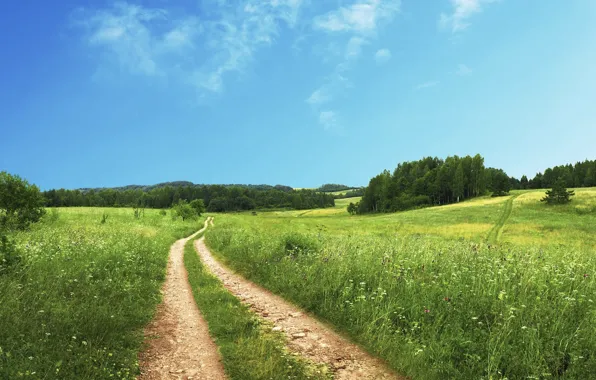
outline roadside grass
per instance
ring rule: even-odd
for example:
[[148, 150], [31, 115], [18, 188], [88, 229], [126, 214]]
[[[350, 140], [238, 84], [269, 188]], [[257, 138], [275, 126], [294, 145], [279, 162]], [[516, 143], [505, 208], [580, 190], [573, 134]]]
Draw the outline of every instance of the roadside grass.
[[[450, 206], [371, 216], [313, 216], [291, 217], [263, 213], [256, 217], [241, 215], [221, 215], [215, 228], [206, 232], [207, 243], [220, 260], [246, 277], [310, 311], [342, 330], [373, 353], [385, 359], [396, 371], [414, 378], [430, 379], [553, 378], [590, 378], [596, 371], [596, 280], [596, 246], [592, 239], [594, 213], [577, 214], [576, 207], [596, 207], [596, 199], [587, 188], [569, 205], [551, 209], [539, 202], [541, 191], [519, 192], [498, 244], [485, 244], [487, 234], [502, 216], [508, 197], [480, 199]], [[523, 218], [542, 230], [540, 235], [533, 236]], [[512, 231], [527, 239], [514, 241]]]
[[199, 222], [173, 221], [170, 216], [159, 215], [159, 210], [146, 210], [144, 218], [135, 219], [132, 209], [100, 208], [69, 208], [49, 211], [46, 220], [32, 226], [31, 230], [14, 234], [21, 257], [20, 264], [0, 274], [0, 379], [16, 379], [24, 377], [34, 379], [104, 379], [108, 378], [134, 379], [138, 373], [138, 354], [142, 344], [144, 326], [150, 321], [161, 298], [160, 289], [164, 279], [170, 245], [177, 239], [189, 235], [200, 228]]
[[225, 370], [230, 379], [246, 380], [261, 379], [331, 379], [330, 375], [324, 366], [314, 366], [288, 352], [286, 348], [283, 334], [271, 331], [271, 326], [260, 319], [225, 288], [222, 283], [205, 268], [194, 248], [194, 240], [186, 242], [184, 254], [184, 263], [188, 273], [188, 278], [197, 304], [208, 324], [210, 333], [221, 353]]

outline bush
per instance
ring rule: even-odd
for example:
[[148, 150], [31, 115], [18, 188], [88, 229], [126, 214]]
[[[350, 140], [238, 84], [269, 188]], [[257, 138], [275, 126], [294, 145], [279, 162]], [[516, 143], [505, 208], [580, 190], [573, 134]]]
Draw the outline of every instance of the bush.
[[58, 221], [60, 217], [60, 214], [57, 208], [51, 208], [50, 211], [45, 214], [42, 220], [47, 223], [54, 223]]
[[16, 175], [12, 175], [6, 172], [0, 172], [0, 228], [9, 229], [25, 229], [32, 223], [39, 221], [45, 213], [44, 205], [45, 199], [37, 186], [30, 184], [25, 180]]
[[173, 218], [180, 217], [184, 221], [188, 219], [196, 219], [198, 215], [196, 210], [189, 204], [188, 204], [186, 200], [180, 200], [173, 208]]
[[320, 245], [319, 241], [309, 236], [294, 232], [287, 234], [283, 236], [282, 240], [283, 252], [287, 255], [292, 255], [310, 253], [316, 252], [320, 249]]
[[206, 208], [203, 200], [201, 199], [196, 199], [192, 201], [191, 201], [189, 205], [193, 208], [199, 217], [205, 212]]
[[19, 252], [16, 247], [15, 243], [7, 238], [6, 236], [2, 235], [0, 238], [0, 275], [4, 274], [16, 266], [21, 262], [21, 257]]

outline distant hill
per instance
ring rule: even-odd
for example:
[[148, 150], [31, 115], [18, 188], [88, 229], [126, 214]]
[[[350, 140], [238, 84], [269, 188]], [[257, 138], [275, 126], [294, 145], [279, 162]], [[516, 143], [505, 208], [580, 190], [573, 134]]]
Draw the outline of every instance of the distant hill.
[[322, 192], [334, 192], [348, 190], [355, 189], [355, 187], [351, 187], [346, 185], [340, 184], [324, 184], [317, 189], [315, 190]]
[[[131, 185], [116, 187], [86, 188], [75, 189], [84, 193], [89, 191], [114, 190], [118, 191], [137, 190], [150, 191], [154, 189], [168, 187], [176, 188], [181, 187], [193, 187], [204, 186], [204, 184], [197, 184], [187, 181], [174, 181], [170, 182], [165, 182], [152, 185]], [[217, 186], [230, 187], [238, 187], [257, 190], [269, 190], [274, 189], [289, 192], [293, 190], [293, 187], [282, 185], [274, 185], [276, 186], [261, 184], [257, 185], [251, 184], [222, 184]]]

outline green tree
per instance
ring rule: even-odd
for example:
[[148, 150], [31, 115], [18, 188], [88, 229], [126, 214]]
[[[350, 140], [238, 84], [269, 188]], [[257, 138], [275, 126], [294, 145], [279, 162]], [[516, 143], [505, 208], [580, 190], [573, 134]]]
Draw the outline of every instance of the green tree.
[[194, 219], [197, 217], [197, 213], [195, 209], [189, 204], [188, 204], [186, 200], [180, 200], [177, 204], [173, 206], [174, 215], [178, 217], [181, 217], [183, 221], [187, 220], [188, 219]]
[[358, 207], [358, 203], [355, 204], [352, 202], [351, 201], [347, 207], [347, 210], [350, 215], [353, 215], [357, 213]]
[[206, 210], [206, 208], [203, 199], [196, 199], [190, 202], [190, 206], [195, 210], [196, 214], [200, 217]]
[[559, 177], [555, 182], [552, 189], [545, 192], [546, 196], [540, 200], [541, 202], [545, 202], [548, 204], [564, 204], [570, 202], [570, 198], [575, 195], [573, 190], [569, 191], [566, 188], [566, 181], [564, 177]]
[[508, 194], [511, 186], [509, 178], [505, 172], [501, 169], [492, 169], [492, 168], [487, 171], [491, 174], [490, 175], [491, 186], [490, 187], [493, 193], [492, 196], [503, 196]]
[[12, 175], [4, 171], [0, 173], [0, 229], [25, 229], [32, 223], [39, 221], [41, 217], [45, 214], [44, 204], [45, 200], [38, 187], [30, 184], [25, 180], [16, 175]]
[[528, 189], [529, 187], [529, 183], [528, 179], [526, 175], [522, 175], [520, 182], [521, 188], [524, 189]]
[[464, 173], [462, 162], [460, 162], [457, 167], [454, 178], [453, 188], [454, 198], [456, 198], [458, 202], [464, 197], [465, 182]]
[[596, 177], [594, 171], [591, 167], [587, 169], [583, 184], [583, 186], [588, 187], [590, 187], [596, 185], [596, 181], [593, 179]]

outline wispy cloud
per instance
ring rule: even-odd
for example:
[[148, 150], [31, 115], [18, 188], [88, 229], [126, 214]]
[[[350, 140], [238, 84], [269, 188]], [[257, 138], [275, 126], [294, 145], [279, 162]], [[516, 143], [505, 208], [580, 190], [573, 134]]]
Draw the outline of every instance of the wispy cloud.
[[363, 38], [358, 36], [351, 37], [346, 46], [346, 51], [345, 55], [346, 59], [351, 59], [358, 58], [362, 51], [363, 46], [369, 42]]
[[453, 10], [449, 13], [441, 13], [439, 20], [439, 26], [444, 29], [450, 29], [453, 34], [464, 30], [470, 25], [469, 20], [473, 15], [482, 11], [484, 5], [499, 0], [450, 0]]
[[467, 76], [471, 74], [473, 70], [466, 65], [464, 64], [459, 64], [457, 67], [456, 74], [460, 76]]
[[386, 48], [382, 48], [384, 49], [380, 49], [376, 52], [374, 57], [376, 62], [380, 64], [384, 63], [390, 60], [392, 55], [391, 54], [390, 50]]
[[321, 111], [319, 114], [319, 122], [324, 128], [326, 130], [331, 131], [329, 130], [334, 130], [338, 128], [338, 122], [336, 113], [333, 111]]
[[350, 31], [365, 34], [375, 33], [379, 22], [389, 20], [399, 11], [401, 2], [398, 0], [367, 0], [363, 1], [358, 1], [347, 7], [341, 7], [322, 16], [316, 17], [314, 21], [314, 28], [332, 32], [343, 32]]
[[422, 83], [415, 86], [415, 89], [418, 90], [429, 88], [436, 86], [439, 84], [439, 81], [429, 81]]
[[210, 10], [209, 18], [200, 20], [194, 15], [173, 16], [167, 9], [148, 8], [124, 2], [117, 2], [111, 7], [97, 10], [79, 9], [74, 15], [75, 25], [85, 30], [85, 40], [90, 47], [101, 49], [103, 64], [116, 64], [135, 74], [154, 76], [159, 75], [175, 76], [179, 80], [202, 91], [219, 92], [223, 90], [224, 75], [234, 72], [241, 73], [253, 59], [257, 50], [273, 43], [282, 24], [292, 28], [297, 22], [302, 0], [250, 0], [240, 5], [230, 5], [223, 1], [217, 0], [211, 4], [220, 6]]
[[[104, 49], [106, 55], [109, 59], [113, 59], [121, 67], [135, 74], [156, 75], [161, 71], [158, 62], [159, 57], [168, 46], [169, 40], [163, 36], [153, 34], [150, 25], [166, 20], [167, 11], [159, 9], [148, 9], [125, 3], [116, 3], [111, 10], [102, 10], [88, 13], [81, 9], [78, 13], [82, 18], [76, 20], [76, 25], [82, 27], [86, 30], [86, 41], [91, 46]], [[170, 24], [169, 32], [174, 32], [176, 27]]]
[[[400, 0], [346, 0], [343, 5], [316, 15], [317, 9], [311, 0], [246, 0], [240, 1], [206, 0], [199, 4], [196, 12], [184, 13], [169, 7], [168, 2], [162, 2], [162, 9], [120, 1], [99, 9], [81, 8], [73, 13], [73, 25], [84, 32], [82, 38], [86, 46], [91, 50], [99, 72], [124, 72], [139, 76], [164, 78], [195, 90], [200, 98], [223, 92], [229, 79], [243, 74], [258, 58], [258, 52], [276, 43], [282, 32], [292, 28], [297, 36], [296, 41], [316, 40], [335, 48], [326, 50], [322, 62], [333, 67], [317, 87], [305, 100], [317, 114], [319, 123], [328, 131], [332, 125], [337, 131], [339, 116], [331, 103], [353, 85], [348, 76], [369, 45], [373, 44], [381, 27], [389, 23], [400, 10]], [[377, 62], [387, 61], [391, 55], [388, 49], [381, 49], [374, 55]], [[312, 5], [307, 10], [305, 4]]]
[[[314, 90], [306, 100], [319, 114], [319, 121], [325, 129], [329, 129], [328, 116], [332, 114], [336, 123], [338, 114], [334, 111], [320, 111], [319, 107], [323, 104], [333, 102], [339, 93], [345, 93], [345, 89], [353, 86], [346, 76], [362, 53], [364, 46], [371, 43], [375, 39], [379, 27], [386, 23], [390, 22], [400, 9], [401, 0], [357, 0], [346, 6], [342, 6], [323, 15], [317, 16], [313, 19], [313, 30], [325, 32], [332, 41], [341, 40], [345, 45], [345, 52], [342, 58], [337, 62], [333, 71], [318, 88]], [[329, 61], [332, 57], [325, 57], [323, 61]], [[336, 46], [335, 42], [330, 46]], [[321, 118], [323, 114], [327, 116]]]

